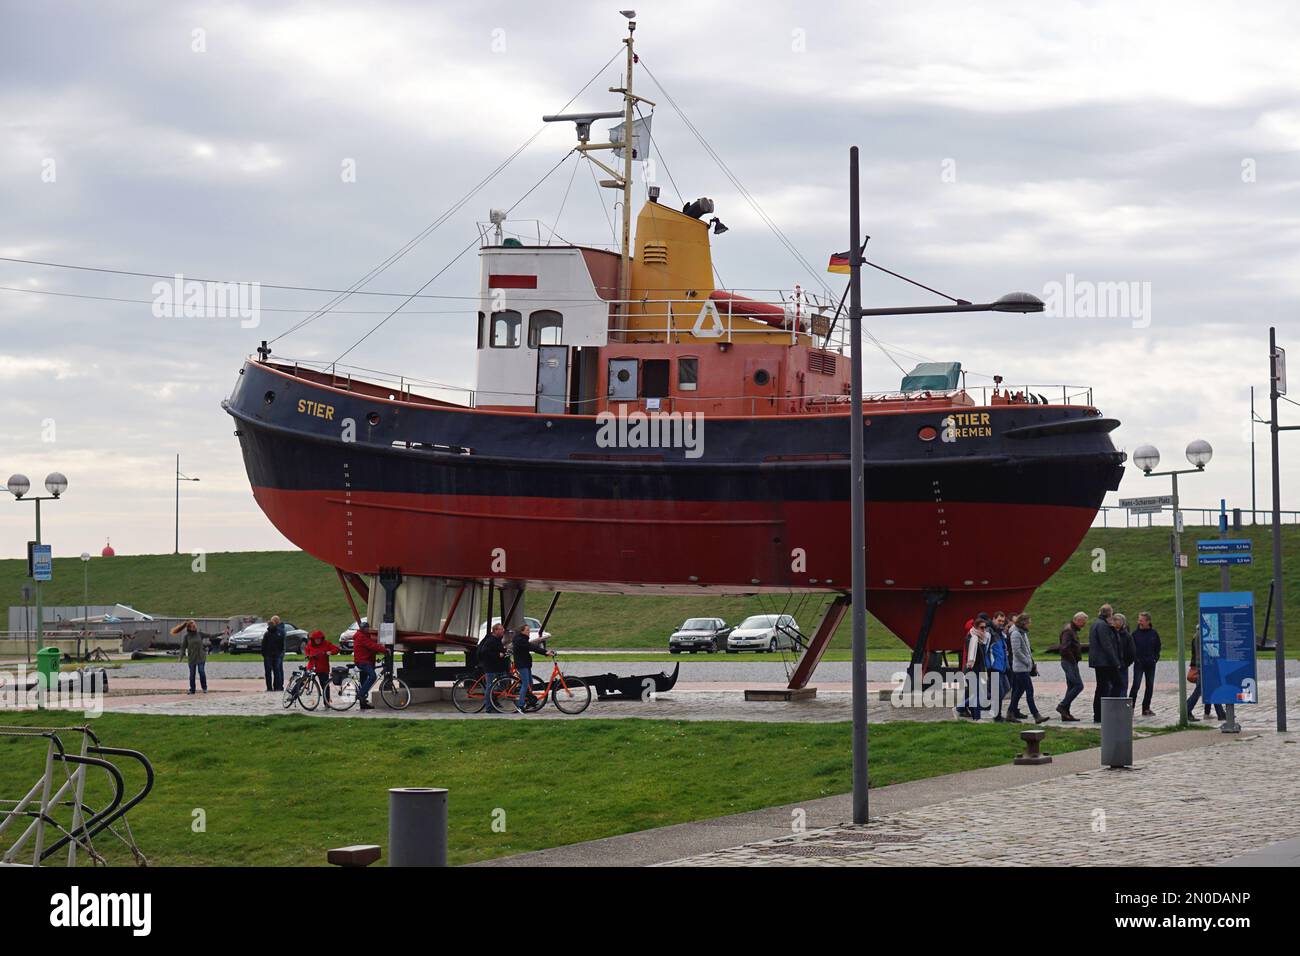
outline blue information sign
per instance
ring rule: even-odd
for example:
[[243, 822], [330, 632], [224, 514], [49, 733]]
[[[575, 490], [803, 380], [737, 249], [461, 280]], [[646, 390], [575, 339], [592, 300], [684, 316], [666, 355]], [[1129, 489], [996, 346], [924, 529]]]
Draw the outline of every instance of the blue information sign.
[[1229, 554], [1198, 554], [1197, 563], [1203, 566], [1210, 565], [1214, 566], [1227, 565], [1252, 565], [1252, 555], [1248, 553], [1244, 554]]
[[1241, 704], [1257, 702], [1257, 681], [1255, 651], [1254, 606], [1253, 592], [1213, 592], [1199, 594], [1199, 657], [1204, 699], [1207, 704]]
[[32, 549], [32, 556], [33, 580], [47, 582], [52, 580], [52, 545], [34, 545]]
[[1211, 539], [1197, 541], [1197, 552], [1208, 553], [1249, 554], [1252, 550], [1252, 539]]

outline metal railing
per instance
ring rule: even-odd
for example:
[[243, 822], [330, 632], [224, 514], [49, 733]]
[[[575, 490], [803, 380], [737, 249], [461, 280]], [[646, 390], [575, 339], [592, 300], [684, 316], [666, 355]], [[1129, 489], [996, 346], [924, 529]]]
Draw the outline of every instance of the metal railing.
[[[1134, 514], [1129, 509], [1111, 505], [1102, 505], [1092, 527], [1109, 528], [1173, 527], [1172, 509], [1146, 514]], [[1219, 507], [1199, 508], [1180, 505], [1185, 525], [1218, 528]], [[1272, 509], [1241, 509], [1243, 528], [1252, 526], [1267, 527], [1272, 523]], [[1300, 510], [1281, 511], [1282, 524], [1300, 524]], [[1229, 519], [1231, 527], [1232, 509], [1229, 509]]]

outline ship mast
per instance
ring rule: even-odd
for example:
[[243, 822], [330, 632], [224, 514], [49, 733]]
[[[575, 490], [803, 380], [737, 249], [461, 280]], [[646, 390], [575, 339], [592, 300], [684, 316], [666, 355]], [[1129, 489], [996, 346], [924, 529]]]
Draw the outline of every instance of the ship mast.
[[[612, 339], [620, 341], [627, 324], [631, 279], [632, 168], [635, 139], [633, 114], [636, 103], [643, 102], [653, 107], [655, 103], [633, 93], [633, 72], [636, 59], [634, 50], [635, 10], [619, 11], [628, 21], [628, 35], [623, 39], [626, 49], [626, 64], [623, 86], [608, 89], [623, 96], [623, 109], [619, 111], [543, 115], [544, 122], [571, 121], [575, 123], [579, 142], [575, 148], [612, 178], [600, 181], [600, 186], [622, 191], [622, 225], [619, 273], [618, 305]], [[596, 120], [622, 118], [622, 138], [605, 143], [590, 143], [591, 123]], [[591, 155], [595, 150], [623, 150], [621, 172]]]

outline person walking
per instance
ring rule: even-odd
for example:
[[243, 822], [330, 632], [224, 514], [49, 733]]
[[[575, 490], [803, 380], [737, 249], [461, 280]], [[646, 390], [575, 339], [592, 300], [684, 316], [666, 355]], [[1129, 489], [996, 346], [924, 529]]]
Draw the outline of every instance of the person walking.
[[1011, 722], [1020, 722], [1024, 717], [1017, 708], [1022, 695], [1027, 701], [1027, 705], [1035, 723], [1042, 723], [1050, 719], [1045, 715], [1040, 714], [1035, 703], [1032, 681], [1032, 676], [1035, 669], [1028, 633], [1031, 625], [1030, 615], [1022, 613], [1018, 615], [1011, 630], [1012, 670], [1012, 694], [1007, 719]]
[[1160, 635], [1152, 625], [1150, 612], [1143, 611], [1139, 613], [1137, 630], [1133, 634], [1135, 649], [1135, 659], [1129, 696], [1135, 707], [1139, 687], [1145, 682], [1141, 716], [1156, 716], [1150, 707], [1154, 685], [1154, 680], [1161, 649]]
[[531, 675], [532, 661], [531, 652], [535, 650], [548, 656], [554, 656], [553, 652], [542, 650], [539, 646], [543, 637], [532, 638], [529, 624], [523, 623], [512, 639], [512, 650], [515, 668], [519, 675], [520, 685], [518, 704], [521, 713], [535, 708], [535, 700], [531, 694]]
[[181, 636], [181, 655], [187, 661], [189, 674], [189, 695], [196, 694], [196, 673], [204, 695], [208, 690], [205, 668], [208, 652], [207, 642], [198, 629], [195, 620], [189, 619], [178, 624], [171, 629], [171, 634]]
[[1127, 624], [1126, 616], [1117, 612], [1112, 615], [1112, 623], [1116, 632], [1117, 645], [1120, 657], [1120, 668], [1118, 678], [1118, 684], [1119, 690], [1117, 696], [1127, 696], [1129, 691], [1130, 669], [1134, 664], [1136, 656], [1135, 644]]
[[313, 675], [321, 689], [323, 698], [328, 706], [331, 699], [330, 690], [330, 654], [340, 653], [340, 648], [327, 640], [325, 634], [319, 630], [313, 630], [309, 636], [304, 648], [309, 673]]
[[1101, 723], [1101, 698], [1123, 696], [1118, 693], [1120, 660], [1119, 644], [1115, 631], [1111, 624], [1113, 609], [1110, 604], [1103, 604], [1089, 631], [1088, 665], [1095, 673], [1095, 688], [1093, 698], [1093, 723]]
[[504, 644], [505, 632], [504, 626], [498, 622], [492, 626], [489, 632], [477, 645], [477, 661], [484, 674], [484, 712], [490, 714], [501, 713], [491, 696], [491, 691], [494, 681], [502, 674], [508, 670], [508, 663]]
[[1088, 621], [1088, 615], [1082, 611], [1076, 613], [1060, 634], [1058, 648], [1060, 655], [1062, 669], [1066, 678], [1067, 688], [1066, 693], [1056, 708], [1063, 722], [1078, 722], [1078, 718], [1073, 716], [1069, 707], [1085, 688], [1078, 666], [1082, 658], [1082, 646], [1078, 635]]
[[267, 691], [282, 691], [284, 686], [285, 629], [279, 615], [272, 615], [262, 639], [261, 652], [264, 664], [264, 676]]
[[993, 616], [987, 652], [987, 662], [990, 675], [990, 685], [989, 696], [992, 697], [992, 683], [995, 679], [998, 685], [997, 694], [997, 707], [993, 719], [996, 723], [1005, 721], [1002, 714], [1003, 702], [1010, 692], [1010, 679], [1008, 675], [1010, 668], [1010, 656], [1006, 630], [1006, 614], [998, 610]]
[[359, 705], [361, 710], [374, 709], [369, 702], [369, 693], [377, 679], [376, 666], [376, 657], [388, 654], [388, 648], [374, 638], [368, 628], [358, 628], [354, 635], [353, 644], [353, 659], [361, 674], [358, 690]]
[[958, 714], [972, 720], [981, 719], [980, 676], [986, 669], [986, 651], [988, 640], [988, 615], [982, 611], [972, 622], [968, 630], [967, 639], [963, 657], [963, 705], [957, 710]]

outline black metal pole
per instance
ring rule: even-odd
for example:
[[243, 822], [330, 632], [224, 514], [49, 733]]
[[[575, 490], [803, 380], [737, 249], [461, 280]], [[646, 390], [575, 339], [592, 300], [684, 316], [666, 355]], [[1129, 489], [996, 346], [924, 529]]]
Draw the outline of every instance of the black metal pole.
[[1277, 360], [1276, 329], [1270, 326], [1269, 343], [1270, 348], [1271, 460], [1272, 482], [1272, 549], [1275, 609], [1275, 668], [1276, 690], [1276, 726], [1278, 732], [1285, 732], [1287, 728], [1286, 701], [1286, 683], [1284, 645], [1282, 561], [1279, 454], [1279, 421], [1278, 404], [1279, 370]]
[[179, 554], [179, 482], [180, 478], [179, 465], [179, 452], [176, 456], [175, 481], [175, 529], [174, 554]]
[[1254, 387], [1250, 386], [1251, 453], [1252, 501], [1251, 523], [1253, 527], [1257, 522], [1257, 503], [1256, 452], [1255, 429], [1256, 419], [1254, 399]]
[[851, 350], [851, 479], [850, 483], [852, 560], [851, 581], [852, 681], [852, 721], [853, 823], [868, 823], [869, 808], [868, 789], [867, 686], [866, 647], [866, 561], [864, 457], [863, 453], [864, 427], [863, 422], [861, 265], [862, 255], [860, 244], [858, 150], [856, 146], [850, 149], [850, 305], [849, 311]]

